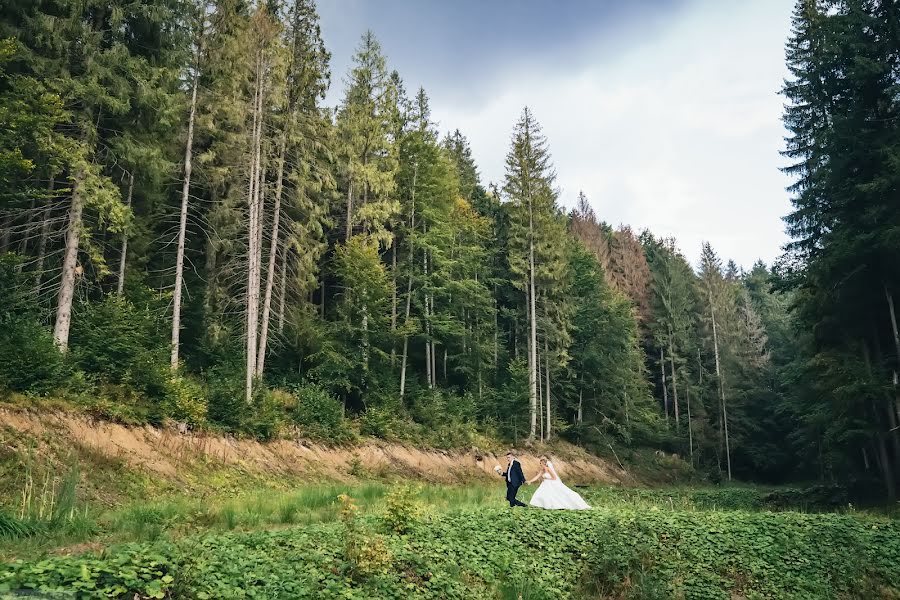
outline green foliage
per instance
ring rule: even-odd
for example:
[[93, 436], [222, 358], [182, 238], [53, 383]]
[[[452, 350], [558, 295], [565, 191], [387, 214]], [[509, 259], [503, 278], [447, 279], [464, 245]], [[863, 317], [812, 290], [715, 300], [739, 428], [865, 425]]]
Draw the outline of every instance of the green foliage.
[[408, 485], [402, 485], [397, 487], [388, 495], [384, 517], [384, 523], [389, 532], [399, 535], [407, 534], [415, 525], [419, 519], [420, 507], [416, 499], [416, 491]]
[[20, 269], [22, 259], [12, 254], [0, 255], [0, 326], [0, 391], [43, 393], [51, 391], [61, 384], [64, 373], [64, 366], [62, 357], [53, 344], [51, 333], [41, 321], [34, 305], [25, 291], [27, 282]]
[[152, 398], [162, 398], [166, 392], [167, 373], [166, 350], [154, 312], [154, 304], [139, 306], [120, 296], [108, 295], [102, 301], [85, 303], [78, 308], [78, 318], [73, 321], [71, 340], [73, 365], [103, 382], [123, 386]]
[[291, 417], [293, 421], [300, 429], [302, 435], [318, 439], [340, 443], [345, 443], [353, 440], [352, 431], [344, 418], [342, 405], [340, 400], [319, 386], [312, 384], [303, 384], [294, 387], [291, 391], [296, 399], [296, 403], [291, 412]]
[[86, 597], [100, 588], [110, 597], [152, 596], [178, 589], [180, 597], [219, 598], [239, 594], [270, 598], [338, 597], [473, 598], [520, 597], [543, 598], [595, 597], [652, 598], [680, 597], [727, 598], [737, 595], [761, 598], [892, 598], [898, 593], [900, 548], [897, 522], [855, 515], [743, 512], [704, 512], [621, 507], [579, 512], [511, 511], [497, 508], [458, 511], [422, 521], [402, 536], [381, 537], [372, 530], [373, 520], [361, 515], [350, 497], [342, 498], [340, 522], [271, 531], [230, 533], [120, 547], [102, 556], [59, 556], [30, 563], [18, 561], [0, 569], [0, 590], [74, 591]]
[[207, 397], [201, 384], [189, 377], [181, 376], [171, 376], [166, 383], [166, 414], [175, 420], [197, 426], [201, 426], [207, 422]]

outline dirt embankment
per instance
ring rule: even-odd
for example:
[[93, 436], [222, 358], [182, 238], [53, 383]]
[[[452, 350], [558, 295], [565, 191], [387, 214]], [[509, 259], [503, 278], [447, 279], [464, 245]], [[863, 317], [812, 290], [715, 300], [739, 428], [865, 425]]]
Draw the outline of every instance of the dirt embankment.
[[[417, 448], [397, 443], [370, 440], [353, 447], [330, 447], [302, 440], [281, 440], [265, 443], [245, 439], [148, 427], [129, 427], [66, 413], [38, 413], [0, 408], [0, 427], [28, 442], [38, 454], [45, 447], [63, 448], [77, 445], [99, 455], [123, 461], [128, 466], [166, 479], [177, 480], [183, 467], [209, 466], [232, 467], [273, 478], [284, 476], [319, 481], [349, 481], [378, 477], [400, 477], [440, 483], [461, 483], [475, 479], [497, 478], [492, 471], [494, 465], [503, 462], [503, 457], [474, 448], [463, 451], [443, 451]], [[620, 468], [571, 445], [559, 444], [552, 449], [555, 466], [563, 478], [572, 483], [626, 483], [631, 478]], [[520, 457], [526, 476], [537, 472], [539, 452], [521, 452]]]

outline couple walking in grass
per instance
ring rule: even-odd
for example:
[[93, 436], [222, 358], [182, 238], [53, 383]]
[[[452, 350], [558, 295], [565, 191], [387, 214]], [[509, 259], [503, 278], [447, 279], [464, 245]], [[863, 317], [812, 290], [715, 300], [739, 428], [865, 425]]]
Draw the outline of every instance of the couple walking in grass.
[[540, 470], [531, 480], [526, 480], [521, 466], [513, 451], [506, 453], [507, 466], [505, 471], [498, 464], [494, 468], [495, 472], [506, 480], [507, 490], [506, 499], [512, 507], [527, 506], [516, 498], [521, 485], [534, 483], [541, 478], [541, 484], [533, 495], [530, 502], [531, 506], [547, 509], [566, 509], [571, 510], [590, 509], [589, 505], [575, 492], [562, 483], [552, 463], [545, 454], [540, 457]]

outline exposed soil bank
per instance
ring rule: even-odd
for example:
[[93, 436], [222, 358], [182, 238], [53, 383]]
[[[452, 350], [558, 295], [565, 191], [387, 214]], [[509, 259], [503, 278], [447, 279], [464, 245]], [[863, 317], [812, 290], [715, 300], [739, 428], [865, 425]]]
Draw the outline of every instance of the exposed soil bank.
[[[419, 448], [376, 440], [367, 440], [353, 447], [331, 447], [302, 440], [281, 440], [266, 442], [201, 433], [181, 433], [175, 429], [145, 427], [130, 427], [63, 412], [42, 413], [11, 409], [0, 409], [0, 428], [4, 428], [7, 450], [22, 451], [26, 443], [39, 455], [77, 446], [99, 456], [120, 461], [130, 467], [175, 482], [184, 468], [211, 467], [237, 468], [268, 478], [283, 476], [314, 481], [350, 481], [380, 477], [399, 477], [441, 483], [462, 483], [476, 479], [485, 480], [497, 477], [492, 471], [494, 464], [503, 462], [504, 457], [474, 448], [463, 451], [444, 451]], [[631, 478], [620, 468], [569, 444], [559, 443], [551, 450], [556, 468], [566, 481], [574, 484], [601, 483], [614, 484], [631, 482]], [[526, 475], [536, 474], [541, 450], [523, 451], [519, 455]]]

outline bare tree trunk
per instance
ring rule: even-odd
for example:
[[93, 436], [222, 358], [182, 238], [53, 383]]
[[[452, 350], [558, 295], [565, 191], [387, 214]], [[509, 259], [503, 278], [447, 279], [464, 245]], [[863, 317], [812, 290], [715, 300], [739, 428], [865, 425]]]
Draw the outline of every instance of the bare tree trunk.
[[896, 496], [896, 485], [887, 450], [884, 433], [876, 433], [877, 445], [883, 477], [889, 499], [894, 499]]
[[60, 288], [58, 296], [56, 316], [54, 327], [54, 342], [61, 352], [67, 352], [70, 326], [72, 305], [74, 296], [75, 280], [80, 238], [84, 200], [82, 188], [85, 176], [85, 165], [78, 165], [76, 169], [73, 184], [71, 205], [68, 222]]
[[730, 446], [728, 424], [726, 399], [724, 389], [724, 383], [720, 365], [720, 360], [717, 331], [717, 326], [711, 291], [710, 290], [709, 297], [714, 343], [715, 363], [721, 402], [722, 420], [724, 433], [728, 478], [731, 482], [732, 476], [730, 453]]
[[[124, 289], [125, 272], [128, 240], [127, 232], [123, 237], [120, 255], [120, 259], [118, 275], [117, 291], [117, 295], [122, 296]], [[132, 203], [133, 188], [134, 182], [134, 177], [133, 173], [129, 173], [129, 185], [126, 206], [130, 208]]]
[[[431, 347], [431, 361], [432, 383], [433, 387], [437, 387], [437, 379], [436, 356], [437, 352], [436, 347], [436, 342], [434, 338], [433, 329], [431, 326], [431, 320], [434, 315], [434, 298], [433, 294], [429, 294], [429, 302], [430, 306], [429, 311], [429, 336], [432, 340]], [[433, 264], [432, 269], [433, 271]]]
[[667, 380], [665, 370], [665, 361], [664, 352], [661, 348], [660, 353], [660, 361], [661, 378], [664, 400], [664, 409], [667, 429], [669, 425], [668, 397]]
[[690, 459], [692, 468], [694, 464], [693, 453], [693, 445], [692, 422], [691, 418], [690, 395], [690, 385], [689, 380], [685, 387], [685, 391], [687, 407], [688, 428], [689, 440], [689, 451]]
[[[433, 388], [432, 361], [431, 355], [433, 348], [431, 338], [431, 331], [429, 309], [429, 297], [426, 291], [424, 297], [424, 311], [426, 334], [425, 351], [426, 372], [429, 390]], [[427, 250], [423, 250], [423, 271], [425, 278], [425, 285], [427, 285], [428, 271]], [[426, 225], [423, 222], [423, 235], [427, 232]]]
[[670, 352], [669, 356], [671, 373], [671, 379], [673, 391], [673, 397], [674, 417], [676, 425], [676, 431], [680, 431], [680, 421], [679, 408], [676, 373], [674, 359], [673, 346], [670, 338], [669, 348]]
[[544, 418], [545, 420], [543, 393], [542, 376], [543, 370], [541, 361], [542, 355], [538, 350], [536, 358], [537, 358], [537, 403], [539, 419], [539, 438], [541, 442], [545, 442], [545, 431]]
[[34, 294], [36, 297], [40, 295], [47, 241], [49, 236], [50, 228], [50, 219], [54, 198], [53, 194], [55, 183], [55, 177], [51, 175], [48, 187], [48, 194], [47, 203], [43, 210], [41, 230], [38, 246], [38, 252], [36, 261], [36, 265], [34, 287]]
[[176, 263], [175, 285], [173, 299], [173, 320], [171, 338], [170, 368], [174, 370], [178, 368], [180, 345], [181, 302], [183, 283], [183, 272], [186, 230], [190, 185], [192, 169], [192, 148], [197, 96], [199, 72], [195, 71], [193, 79], [191, 106], [189, 116], [187, 137], [185, 151], [184, 178], [182, 190], [182, 197]]
[[396, 363], [396, 339], [395, 335], [398, 315], [397, 312], [398, 305], [397, 288], [397, 245], [396, 234], [392, 238], [392, 301], [391, 324], [392, 341], [391, 354], [391, 367], [394, 368]]
[[579, 385], [579, 400], [578, 404], [576, 422], [580, 425], [583, 421], [583, 388]]
[[282, 132], [281, 147], [279, 152], [278, 167], [273, 212], [273, 217], [269, 259], [268, 263], [266, 285], [264, 296], [260, 337], [257, 361], [257, 375], [261, 376], [264, 371], [273, 287], [275, 275], [275, 265], [278, 247], [281, 197], [283, 189], [283, 180], [286, 146], [286, 135]]
[[889, 309], [893, 338], [895, 346], [896, 358], [898, 365], [900, 365], [900, 333], [898, 333], [898, 328], [894, 302], [892, 295], [886, 284], [884, 284], [884, 289]]
[[260, 266], [258, 259], [259, 231], [260, 225], [259, 220], [260, 180], [259, 176], [261, 169], [262, 108], [263, 88], [263, 70], [261, 51], [257, 55], [257, 69], [254, 102], [253, 125], [253, 140], [248, 200], [249, 212], [248, 245], [248, 280], [246, 313], [247, 319], [245, 401], [250, 404], [253, 396], [253, 381], [256, 370], [258, 331], [259, 290]]
[[345, 241], [349, 241], [352, 234], [352, 201], [353, 181], [351, 177], [348, 183], [348, 187], [346, 203], [346, 226]]
[[[278, 326], [278, 334], [282, 334], [284, 330], [285, 319], [286, 283], [288, 248], [284, 246], [281, 253], [280, 279], [279, 288]], [[324, 288], [322, 292], [324, 296]]]
[[548, 342], [545, 335], [544, 343], [546, 392], [545, 394], [546, 402], [546, 439], [548, 442], [551, 438], [552, 431], [551, 426], [551, 408], [550, 385], [550, 357], [548, 347]]
[[529, 438], [534, 440], [536, 433], [538, 405], [537, 392], [537, 338], [536, 311], [535, 277], [534, 240], [534, 225], [532, 201], [529, 194], [528, 204], [529, 214], [529, 292], [528, 296], [529, 306], [530, 333], [529, 340], [529, 373], [530, 429]]
[[410, 226], [409, 247], [409, 267], [404, 322], [404, 337], [401, 364], [400, 389], [400, 398], [403, 399], [405, 391], [407, 363], [408, 361], [408, 341], [409, 336], [408, 331], [411, 309], [412, 288], [413, 278], [413, 266], [415, 261], [413, 232], [415, 231], [415, 198], [417, 175], [417, 162], [414, 166], [413, 180], [411, 192]]
[[495, 284], [494, 289], [494, 296], [493, 300], [494, 304], [494, 320], [493, 343], [493, 366], [496, 379], [498, 367], [499, 343], [498, 337], [499, 335], [499, 316], [498, 318], [499, 309], [497, 303], [497, 287]]

